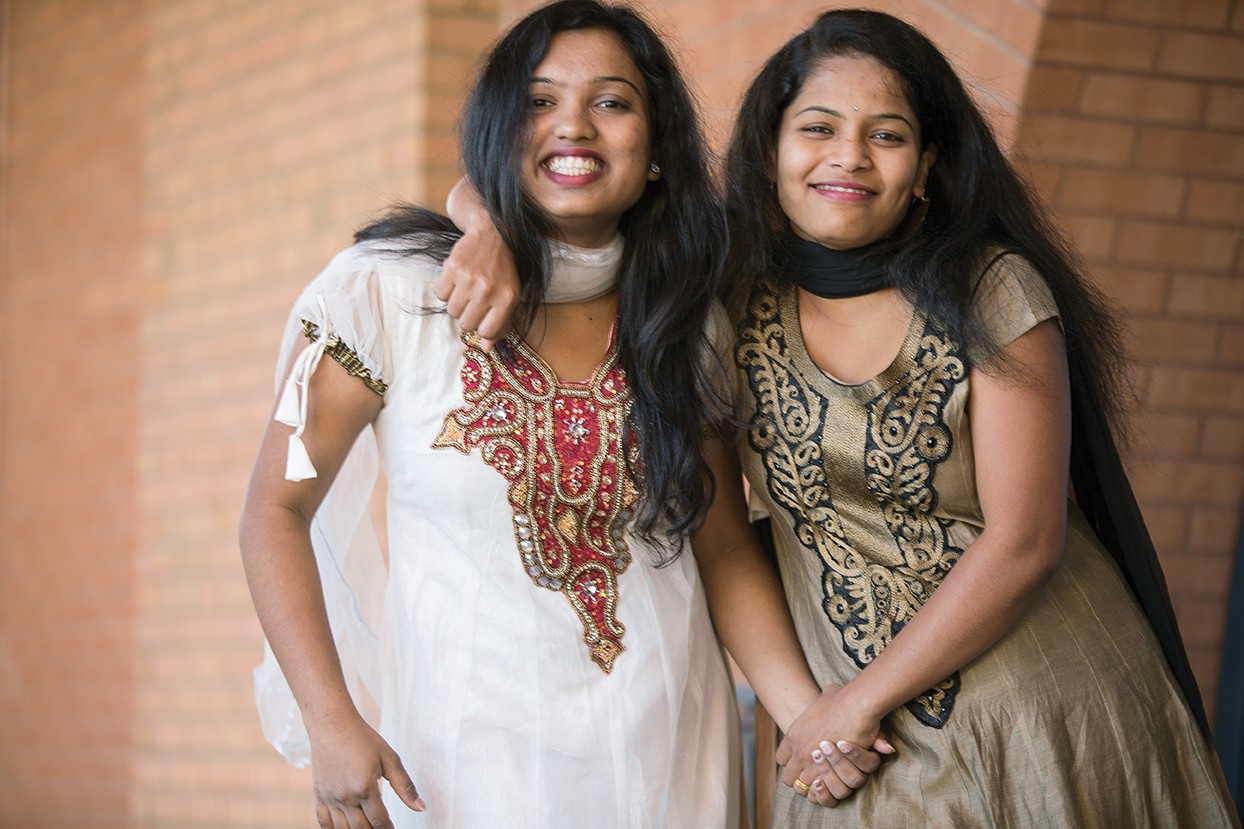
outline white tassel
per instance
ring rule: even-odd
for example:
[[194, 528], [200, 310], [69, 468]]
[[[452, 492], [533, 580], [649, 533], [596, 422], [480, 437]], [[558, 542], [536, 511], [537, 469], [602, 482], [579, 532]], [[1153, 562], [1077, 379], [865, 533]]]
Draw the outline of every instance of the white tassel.
[[299, 435], [295, 434], [289, 437], [287, 460], [285, 475], [286, 479], [295, 482], [317, 477], [317, 472]]
[[332, 330], [331, 324], [323, 298], [317, 297], [321, 319], [318, 337], [303, 350], [296, 359], [288, 377], [274, 416], [277, 421], [296, 428], [294, 434], [290, 436], [287, 453], [286, 479], [294, 482], [317, 477], [317, 472], [301, 439], [307, 423], [309, 404], [309, 383], [326, 349]]

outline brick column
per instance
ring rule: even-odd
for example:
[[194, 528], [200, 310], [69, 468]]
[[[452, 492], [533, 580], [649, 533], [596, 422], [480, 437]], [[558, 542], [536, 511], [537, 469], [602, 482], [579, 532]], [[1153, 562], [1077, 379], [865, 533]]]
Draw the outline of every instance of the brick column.
[[1225, 600], [1244, 484], [1244, 275], [1241, 271], [1241, 226], [1244, 222], [1244, 7], [1226, 0], [1129, 2], [1050, 0], [1017, 146], [1023, 160], [1090, 262], [1103, 287], [1120, 302], [1131, 323], [1139, 429], [1131, 466], [1134, 482], [1159, 550], [1192, 662], [1212, 716], [1225, 622]]

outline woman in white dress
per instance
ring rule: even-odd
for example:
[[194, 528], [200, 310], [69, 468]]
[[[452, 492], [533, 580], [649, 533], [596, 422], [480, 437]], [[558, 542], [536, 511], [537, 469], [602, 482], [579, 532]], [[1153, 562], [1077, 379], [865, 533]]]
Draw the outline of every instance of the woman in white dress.
[[[741, 813], [737, 717], [730, 678], [711, 625], [695, 560], [681, 551], [705, 516], [714, 478], [700, 444], [729, 417], [724, 368], [714, 357], [729, 336], [712, 302], [724, 254], [723, 224], [687, 89], [661, 40], [633, 12], [587, 0], [563, 0], [520, 20], [491, 50], [465, 108], [461, 130], [464, 166], [517, 257], [524, 310], [517, 331], [495, 346], [460, 332], [435, 292], [443, 260], [460, 234], [443, 216], [404, 206], [363, 231], [304, 291], [291, 314], [280, 371], [281, 399], [261, 445], [242, 516], [241, 547], [254, 602], [271, 650], [255, 677], [265, 731], [290, 762], [312, 765], [318, 822], [324, 827], [736, 827]], [[365, 510], [379, 456], [387, 477], [388, 563], [370, 531]]]

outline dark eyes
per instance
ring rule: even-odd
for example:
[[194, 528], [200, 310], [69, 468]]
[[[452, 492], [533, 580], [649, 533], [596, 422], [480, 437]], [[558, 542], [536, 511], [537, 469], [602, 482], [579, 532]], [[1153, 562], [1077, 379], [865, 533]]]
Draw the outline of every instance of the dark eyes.
[[[631, 109], [631, 105], [626, 101], [622, 99], [612, 98], [604, 98], [598, 100], [593, 103], [593, 107], [605, 110], [617, 110], [622, 111]], [[546, 108], [555, 106], [557, 102], [547, 97], [535, 96], [530, 99], [530, 107], [534, 109]]]
[[[869, 133], [868, 138], [885, 143], [903, 143], [907, 140], [902, 134], [889, 130], [881, 129]], [[800, 131], [817, 135], [829, 136], [835, 134], [835, 130], [831, 126], [823, 124], [810, 124], [800, 128]]]

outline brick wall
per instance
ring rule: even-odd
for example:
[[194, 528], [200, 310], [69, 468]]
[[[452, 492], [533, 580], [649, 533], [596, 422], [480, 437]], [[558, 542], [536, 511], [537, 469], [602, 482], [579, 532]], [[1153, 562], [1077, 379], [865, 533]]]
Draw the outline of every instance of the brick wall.
[[130, 733], [134, 686], [131, 658], [139, 419], [141, 263], [139, 247], [142, 120], [141, 78], [143, 71], [141, 0], [108, 0], [87, 4], [61, 0], [0, 3], [0, 102], [0, 416], [0, 827], [124, 827], [129, 813]]
[[[438, 204], [456, 176], [452, 124], [477, 55], [505, 22], [534, 4], [517, 0], [95, 0], [0, 0], [0, 472], [0, 827], [304, 827], [312, 825], [309, 773], [288, 769], [259, 737], [248, 673], [259, 655], [259, 634], [236, 554], [235, 523], [253, 453], [271, 405], [272, 364], [281, 322], [298, 289], [374, 210], [399, 197]], [[1137, 473], [1200, 676], [1208, 691], [1216, 682], [1228, 554], [1244, 484], [1244, 305], [1237, 235], [1244, 206], [1240, 40], [1244, 13], [1214, 0], [1199, 3], [1066, 0], [1040, 0], [896, 0], [878, 5], [921, 24], [951, 55], [1087, 252], [1099, 277], [1131, 312], [1147, 364], [1141, 378], [1151, 439], [1137, 461]], [[805, 0], [776, 7], [760, 0], [671, 0], [645, 5], [696, 80], [719, 146], [743, 87], [766, 56], [825, 6]]]
[[1244, 484], [1244, 279], [1241, 269], [1241, 227], [1244, 222], [1244, 6], [1230, 0], [1127, 2], [1120, 0], [1050, 0], [1016, 148], [1065, 227], [1072, 233], [1104, 288], [1120, 302], [1130, 321], [1139, 413], [1131, 473], [1164, 565], [1189, 654], [1212, 714], [1225, 620], [1225, 605]]

